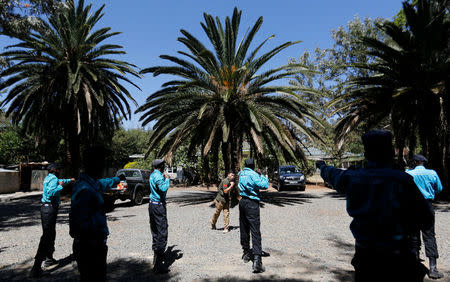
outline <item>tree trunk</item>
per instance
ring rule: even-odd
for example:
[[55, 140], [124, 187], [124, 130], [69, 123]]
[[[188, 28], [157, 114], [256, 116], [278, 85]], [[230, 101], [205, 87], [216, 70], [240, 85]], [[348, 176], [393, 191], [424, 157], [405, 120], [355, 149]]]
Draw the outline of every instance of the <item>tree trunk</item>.
[[[213, 146], [212, 151], [212, 166], [211, 181], [214, 183], [218, 183], [219, 169], [219, 147], [217, 146]], [[220, 145], [218, 144], [216, 143], [216, 145]]]
[[224, 178], [227, 174], [231, 169], [231, 147], [229, 142], [223, 142], [222, 145], [222, 155], [224, 163]]
[[209, 160], [209, 156], [208, 154], [202, 156], [202, 160], [203, 176], [203, 181], [209, 189], [210, 184], [211, 174]]
[[80, 137], [78, 134], [74, 133], [69, 133], [69, 136], [66, 141], [68, 145], [69, 155], [70, 153], [69, 170], [70, 174], [71, 172], [71, 177], [78, 177], [81, 167], [81, 147], [80, 149], [81, 143]]
[[231, 132], [232, 139], [231, 142], [231, 158], [230, 156], [231, 162], [231, 166], [233, 170], [237, 173], [241, 170], [242, 154], [242, 139], [241, 137], [236, 135], [235, 132]]

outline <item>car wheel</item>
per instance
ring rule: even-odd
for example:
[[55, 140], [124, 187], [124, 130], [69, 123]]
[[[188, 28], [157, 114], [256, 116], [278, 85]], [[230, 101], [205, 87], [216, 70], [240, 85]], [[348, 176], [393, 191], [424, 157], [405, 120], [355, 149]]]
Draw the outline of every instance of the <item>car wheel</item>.
[[136, 188], [135, 194], [134, 196], [133, 203], [136, 205], [141, 205], [143, 203], [143, 199], [144, 195], [142, 188], [138, 188], [140, 187]]
[[305, 186], [300, 186], [299, 189], [299, 191], [305, 191]]

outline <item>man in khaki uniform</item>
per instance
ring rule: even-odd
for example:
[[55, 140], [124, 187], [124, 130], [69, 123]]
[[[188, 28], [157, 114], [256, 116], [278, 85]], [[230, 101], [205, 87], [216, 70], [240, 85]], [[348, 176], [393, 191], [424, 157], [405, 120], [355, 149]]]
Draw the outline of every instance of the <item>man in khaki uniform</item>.
[[234, 188], [235, 184], [234, 182], [235, 176], [233, 172], [230, 172], [227, 177], [222, 180], [218, 187], [218, 193], [214, 201], [216, 206], [216, 210], [211, 220], [211, 229], [216, 230], [216, 223], [221, 212], [223, 209], [224, 223], [224, 229], [223, 233], [229, 233], [229, 221], [230, 199], [230, 191]]

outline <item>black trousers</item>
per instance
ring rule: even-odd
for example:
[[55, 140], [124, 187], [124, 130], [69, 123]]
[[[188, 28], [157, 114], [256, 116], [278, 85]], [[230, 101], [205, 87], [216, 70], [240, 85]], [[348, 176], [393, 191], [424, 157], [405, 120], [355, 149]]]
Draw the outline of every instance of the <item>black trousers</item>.
[[252, 238], [252, 250], [254, 255], [261, 255], [262, 253], [261, 237], [260, 226], [260, 214], [259, 201], [254, 200], [246, 198], [242, 198], [239, 204], [239, 210], [240, 232], [241, 245], [244, 251], [249, 250], [250, 248], [250, 233]]
[[106, 239], [74, 239], [73, 246], [73, 253], [76, 261], [80, 275], [80, 281], [106, 281], [107, 255], [107, 250]]
[[432, 225], [429, 229], [425, 229], [419, 230], [411, 237], [411, 241], [413, 246], [413, 253], [418, 254], [420, 250], [421, 246], [420, 233], [422, 233], [422, 236], [425, 247], [425, 251], [426, 257], [431, 258], [438, 258], [439, 256], [437, 248], [436, 240], [435, 235], [435, 213], [434, 208], [430, 202], [429, 208], [433, 215]]
[[374, 249], [365, 249], [356, 247], [354, 256], [351, 262], [355, 270], [355, 282], [396, 281], [411, 281], [409, 282], [423, 281], [424, 277], [427, 272], [427, 268], [417, 260], [415, 256], [407, 249], [395, 252], [382, 251]]
[[161, 252], [165, 251], [167, 245], [168, 237], [168, 231], [167, 212], [165, 204], [153, 204], [151, 201], [149, 204], [149, 212], [150, 226], [152, 237], [152, 250], [156, 252]]
[[46, 259], [52, 257], [55, 249], [54, 246], [56, 235], [56, 222], [58, 210], [59, 209], [58, 205], [53, 205], [50, 203], [43, 203], [41, 206], [41, 221], [42, 225], [43, 233], [41, 237], [37, 253], [35, 257], [36, 261], [42, 261]]

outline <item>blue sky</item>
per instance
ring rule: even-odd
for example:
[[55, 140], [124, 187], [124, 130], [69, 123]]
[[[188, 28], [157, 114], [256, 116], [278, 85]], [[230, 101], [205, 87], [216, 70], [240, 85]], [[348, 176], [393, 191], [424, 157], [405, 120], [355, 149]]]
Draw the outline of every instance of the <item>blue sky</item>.
[[[273, 67], [285, 64], [292, 58], [298, 57], [306, 50], [311, 50], [316, 47], [325, 48], [332, 46], [331, 30], [346, 24], [356, 16], [375, 18], [379, 17], [391, 19], [401, 8], [401, 0], [345, 0], [341, 1], [331, 0], [281, 0], [277, 1], [261, 0], [176, 0], [157, 1], [153, 0], [97, 0], [93, 1], [85, 0], [86, 3], [93, 3], [95, 9], [106, 3], [104, 15], [98, 27], [109, 26], [114, 31], [119, 31], [123, 33], [112, 39], [114, 43], [122, 45], [127, 54], [121, 58], [143, 68], [167, 63], [158, 58], [160, 54], [176, 55], [177, 50], [184, 50], [184, 46], [176, 40], [180, 35], [179, 29], [183, 28], [204, 42], [206, 42], [200, 23], [203, 19], [203, 12], [218, 16], [223, 20], [227, 16], [231, 16], [235, 6], [242, 10], [241, 25], [241, 35], [252, 26], [259, 16], [264, 16], [264, 22], [254, 41], [258, 43], [274, 33], [276, 37], [268, 42], [267, 48], [272, 48], [287, 41], [301, 40], [303, 42], [290, 47], [271, 60], [267, 67]], [[130, 88], [138, 104], [142, 104], [148, 95], [159, 89], [161, 84], [171, 78], [162, 76], [155, 78], [148, 74], [143, 79], [135, 80], [142, 90]], [[133, 114], [131, 120], [123, 122], [126, 128], [136, 128], [140, 126], [139, 117]], [[9, 42], [1, 37], [0, 48]]]

